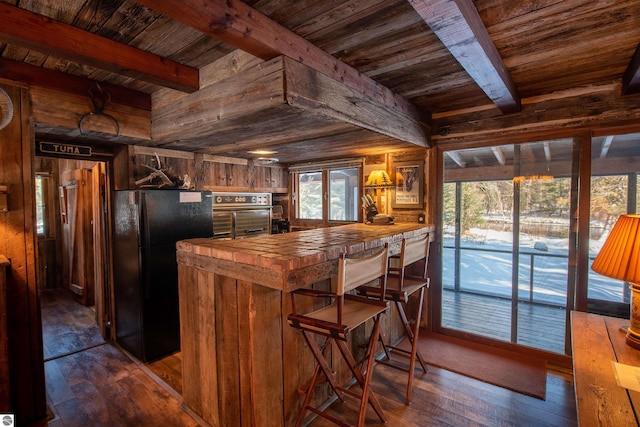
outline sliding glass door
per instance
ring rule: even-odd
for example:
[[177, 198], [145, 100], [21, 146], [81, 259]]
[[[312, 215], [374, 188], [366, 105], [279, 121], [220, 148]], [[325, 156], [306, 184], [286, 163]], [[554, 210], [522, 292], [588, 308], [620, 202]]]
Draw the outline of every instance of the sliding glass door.
[[572, 248], [570, 213], [572, 209], [572, 160], [575, 141], [568, 139], [462, 150], [445, 153], [444, 165], [441, 324], [445, 328], [558, 353], [564, 353], [567, 312], [573, 293], [569, 285], [571, 274], [569, 258], [576, 253]]
[[[626, 213], [638, 213], [638, 182], [640, 171], [640, 134], [629, 134], [625, 135], [610, 135], [593, 138], [591, 147], [592, 155], [591, 170], [592, 168], [589, 248], [589, 266], [591, 264], [619, 216]], [[589, 270], [587, 298], [589, 311], [609, 315], [629, 317], [630, 290], [627, 283], [605, 277]]]

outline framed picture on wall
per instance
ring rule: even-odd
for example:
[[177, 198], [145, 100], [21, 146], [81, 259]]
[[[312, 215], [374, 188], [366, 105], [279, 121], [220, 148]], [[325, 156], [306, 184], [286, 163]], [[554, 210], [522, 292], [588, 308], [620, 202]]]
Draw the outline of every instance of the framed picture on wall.
[[414, 208], [423, 209], [424, 183], [424, 162], [420, 161], [414, 162], [398, 162], [393, 165], [393, 170], [395, 174], [393, 178], [395, 185], [392, 200], [392, 208]]

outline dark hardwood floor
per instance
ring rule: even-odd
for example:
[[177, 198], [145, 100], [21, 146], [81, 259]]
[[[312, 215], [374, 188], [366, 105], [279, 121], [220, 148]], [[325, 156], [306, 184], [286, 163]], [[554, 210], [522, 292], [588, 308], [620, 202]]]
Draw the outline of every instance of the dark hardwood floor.
[[[52, 417], [48, 424], [52, 427], [67, 426], [194, 426], [203, 424], [182, 409], [180, 396], [181, 384], [180, 352], [147, 365], [132, 359], [112, 343], [90, 345], [86, 350], [78, 350], [45, 362], [45, 370], [48, 402]], [[404, 426], [555, 426], [571, 427], [577, 425], [573, 385], [570, 373], [551, 371], [547, 374], [547, 398], [543, 401], [431, 366], [428, 374], [416, 373], [411, 406], [404, 405], [405, 373], [383, 365], [375, 367], [373, 388], [387, 414], [387, 424], [382, 424], [371, 409], [368, 413], [367, 425]], [[342, 418], [355, 421], [358, 401], [349, 398], [345, 403], [334, 403], [330, 410]], [[309, 425], [316, 427], [332, 425], [323, 419], [315, 419]], [[57, 339], [63, 340], [69, 338], [69, 334], [59, 333]], [[43, 324], [48, 322], [43, 311]], [[45, 331], [53, 329], [44, 326]]]
[[[373, 390], [387, 415], [387, 423], [382, 423], [370, 407], [367, 413], [367, 426], [458, 426], [462, 427], [481, 426], [491, 427], [500, 426], [538, 427], [547, 426], [569, 427], [577, 425], [573, 385], [571, 376], [560, 372], [548, 372], [547, 377], [547, 398], [543, 400], [517, 393], [444, 370], [430, 366], [427, 375], [417, 371], [413, 389], [412, 403], [408, 406], [404, 405], [405, 381], [405, 373], [384, 365], [377, 365], [374, 371]], [[343, 403], [337, 402], [332, 405], [330, 412], [335, 416], [348, 421], [357, 419], [358, 401], [354, 399], [349, 399]], [[311, 427], [321, 427], [334, 425], [323, 419], [319, 418], [310, 423]]]
[[199, 422], [182, 410], [180, 396], [158, 383], [140, 364], [136, 363], [116, 347], [108, 343], [44, 363], [48, 404], [54, 418], [47, 423], [49, 427], [127, 426], [199, 426]]
[[[174, 370], [180, 366], [179, 354], [155, 363], [153, 370], [131, 358], [116, 346], [103, 340], [95, 320], [95, 313], [92, 307], [86, 307], [75, 301], [67, 291], [44, 291], [41, 299], [45, 361], [44, 365], [48, 407], [50, 415], [48, 427], [89, 426], [199, 426], [199, 421], [182, 410], [180, 393], [181, 385], [180, 373]], [[164, 382], [154, 375], [154, 371], [163, 378]], [[173, 390], [168, 384], [173, 385], [178, 391]]]
[[75, 301], [71, 292], [64, 289], [45, 290], [41, 294], [41, 312], [43, 320], [43, 349], [45, 361], [53, 359], [98, 345], [105, 344], [97, 324], [93, 307], [87, 307]]

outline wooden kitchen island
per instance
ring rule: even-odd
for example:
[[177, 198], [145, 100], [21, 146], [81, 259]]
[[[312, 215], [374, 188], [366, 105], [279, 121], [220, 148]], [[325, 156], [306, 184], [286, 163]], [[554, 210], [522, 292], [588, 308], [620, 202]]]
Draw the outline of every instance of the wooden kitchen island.
[[[291, 311], [290, 292], [301, 287], [327, 288], [337, 274], [338, 257], [341, 252], [351, 255], [373, 250], [389, 242], [391, 255], [399, 252], [402, 237], [409, 238], [434, 231], [433, 227], [420, 224], [366, 225], [362, 223], [238, 240], [189, 239], [177, 243], [184, 404], [213, 426], [288, 426], [294, 424], [302, 399], [298, 389], [310, 380], [314, 366], [314, 360], [300, 333], [287, 325], [286, 317]], [[401, 337], [402, 329], [390, 311], [382, 326], [387, 339], [395, 340]], [[357, 358], [363, 355], [367, 325], [352, 333], [351, 344]], [[318, 404], [330, 396], [328, 384], [316, 391]], [[347, 368], [336, 363], [333, 367], [344, 381], [348, 381]], [[304, 300], [297, 298], [301, 310], [305, 310]]]

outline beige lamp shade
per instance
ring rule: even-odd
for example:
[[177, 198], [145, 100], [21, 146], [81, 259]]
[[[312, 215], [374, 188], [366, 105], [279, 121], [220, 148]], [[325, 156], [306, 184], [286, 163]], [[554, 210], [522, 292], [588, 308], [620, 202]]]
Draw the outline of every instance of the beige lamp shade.
[[393, 185], [392, 181], [391, 181], [390, 177], [386, 171], [381, 169], [379, 170], [374, 170], [369, 174], [368, 179], [365, 186], [370, 187], [377, 187], [381, 188], [388, 187], [392, 187]]
[[620, 216], [592, 265], [592, 270], [605, 276], [635, 284], [640, 283], [640, 215], [636, 214], [629, 214]]

